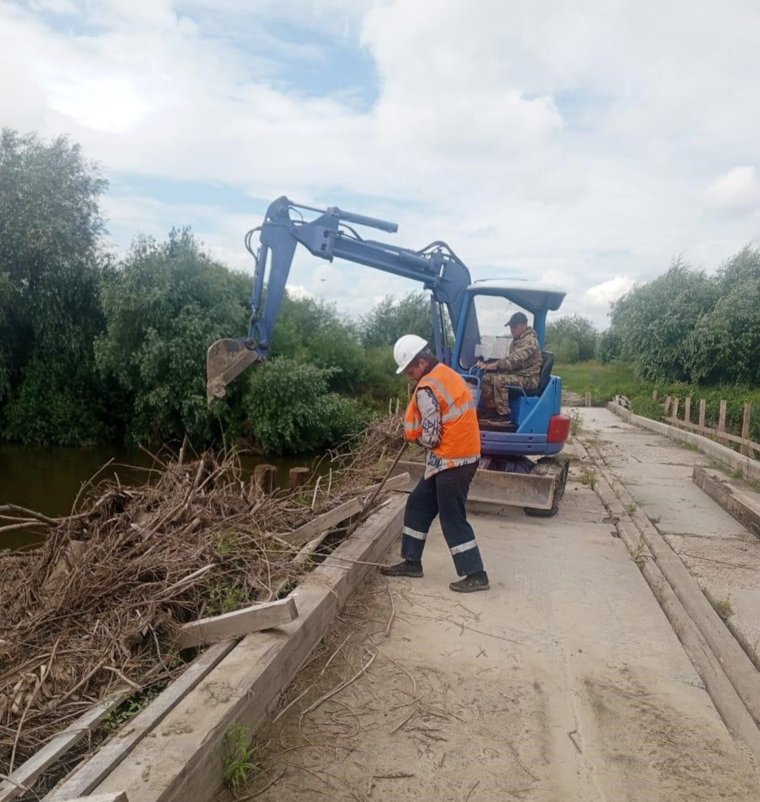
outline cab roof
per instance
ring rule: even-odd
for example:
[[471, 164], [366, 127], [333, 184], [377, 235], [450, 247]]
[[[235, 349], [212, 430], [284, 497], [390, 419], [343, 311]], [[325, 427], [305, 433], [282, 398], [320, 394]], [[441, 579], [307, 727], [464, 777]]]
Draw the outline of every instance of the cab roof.
[[506, 297], [516, 304], [532, 312], [543, 310], [557, 310], [561, 305], [566, 295], [565, 291], [555, 286], [526, 281], [518, 279], [495, 279], [474, 282], [467, 287], [467, 292], [474, 294], [480, 294]]

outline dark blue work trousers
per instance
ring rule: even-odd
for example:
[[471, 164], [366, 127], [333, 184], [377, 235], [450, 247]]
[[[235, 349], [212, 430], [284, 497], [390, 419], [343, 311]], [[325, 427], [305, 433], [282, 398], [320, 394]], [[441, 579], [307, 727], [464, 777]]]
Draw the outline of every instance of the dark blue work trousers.
[[461, 576], [483, 571], [483, 564], [473, 529], [467, 520], [465, 506], [469, 487], [477, 468], [477, 462], [466, 465], [443, 470], [426, 479], [422, 478], [408, 498], [405, 511], [402, 541], [402, 557], [406, 560], [421, 562], [427, 534], [436, 515], [440, 515], [440, 522], [444, 537], [451, 553], [457, 573]]

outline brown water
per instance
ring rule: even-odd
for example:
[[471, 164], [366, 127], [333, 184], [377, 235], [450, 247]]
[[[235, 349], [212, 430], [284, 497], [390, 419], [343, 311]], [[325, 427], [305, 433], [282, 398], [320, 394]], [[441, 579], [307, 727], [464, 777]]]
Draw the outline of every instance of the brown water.
[[[0, 443], [0, 505], [15, 504], [54, 517], [68, 515], [83, 484], [94, 477], [95, 482], [116, 476], [123, 485], [143, 485], [148, 479], [153, 462], [150, 456], [138, 448], [112, 446], [87, 448], [40, 447]], [[278, 486], [286, 486], [288, 479], [288, 471], [291, 467], [312, 466], [316, 455], [284, 458], [275, 458], [246, 454], [240, 457], [244, 472], [251, 473], [256, 465], [264, 462], [276, 465], [278, 469], [277, 480]], [[40, 542], [45, 535], [40, 531], [16, 530], [8, 532], [0, 531], [0, 549], [22, 547]], [[0, 530], [11, 522], [0, 517]], [[329, 466], [325, 464], [319, 468], [326, 471]]]

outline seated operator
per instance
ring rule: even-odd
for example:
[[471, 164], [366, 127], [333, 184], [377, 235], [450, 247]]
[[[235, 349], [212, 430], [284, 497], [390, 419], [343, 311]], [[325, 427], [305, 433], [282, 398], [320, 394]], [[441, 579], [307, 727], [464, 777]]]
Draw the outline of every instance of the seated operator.
[[481, 419], [507, 421], [510, 415], [508, 385], [517, 386], [530, 390], [538, 389], [542, 359], [542, 355], [535, 330], [527, 325], [527, 316], [521, 312], [515, 312], [506, 324], [511, 329], [512, 339], [508, 355], [502, 359], [485, 362], [481, 360], [476, 365], [486, 371], [481, 380], [482, 411], [478, 414]]

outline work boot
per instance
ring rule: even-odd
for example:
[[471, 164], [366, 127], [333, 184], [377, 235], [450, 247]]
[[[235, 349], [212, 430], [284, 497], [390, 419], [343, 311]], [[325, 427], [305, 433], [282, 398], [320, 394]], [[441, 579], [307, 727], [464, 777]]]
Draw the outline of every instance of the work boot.
[[423, 576], [423, 571], [421, 562], [416, 562], [405, 560], [397, 564], [382, 566], [380, 569], [380, 573], [387, 576], [399, 576], [415, 578], [419, 578]]
[[460, 580], [450, 583], [449, 587], [453, 591], [466, 593], [487, 590], [490, 588], [487, 572], [482, 571], [465, 576]]

